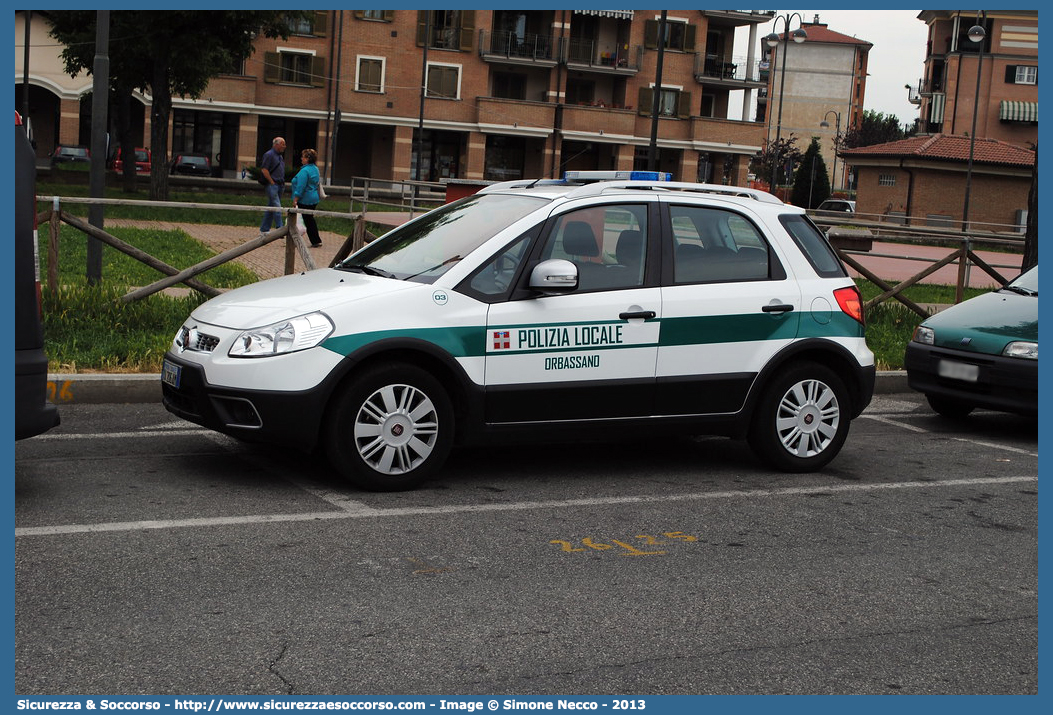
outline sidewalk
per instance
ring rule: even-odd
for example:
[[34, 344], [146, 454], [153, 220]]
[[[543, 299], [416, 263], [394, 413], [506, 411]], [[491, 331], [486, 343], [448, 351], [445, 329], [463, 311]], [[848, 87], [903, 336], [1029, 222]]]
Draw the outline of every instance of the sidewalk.
[[[105, 225], [118, 227], [149, 228], [164, 231], [181, 230], [219, 254], [237, 247], [257, 237], [259, 232], [257, 228], [209, 224], [178, 223], [165, 221], [147, 221], [116, 219], [108, 219]], [[286, 239], [279, 239], [234, 259], [234, 261], [250, 269], [262, 279], [269, 279], [284, 275]], [[317, 269], [328, 266], [348, 237], [321, 230], [322, 247], [308, 249]], [[410, 220], [410, 212], [366, 212], [364, 216], [368, 222], [391, 228], [398, 226]], [[306, 269], [298, 253], [294, 262], [297, 272]], [[184, 293], [191, 289], [179, 286], [169, 290]]]

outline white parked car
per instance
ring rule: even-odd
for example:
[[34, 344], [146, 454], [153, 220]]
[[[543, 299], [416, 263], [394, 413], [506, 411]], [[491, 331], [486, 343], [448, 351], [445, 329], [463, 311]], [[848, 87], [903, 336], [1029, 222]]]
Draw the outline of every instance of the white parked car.
[[826, 240], [804, 212], [762, 191], [645, 179], [580, 183], [522, 180], [496, 184], [417, 218], [374, 241], [336, 266], [261, 282], [216, 297], [197, 308], [176, 335], [163, 368], [164, 404], [177, 416], [243, 439], [325, 450], [335, 467], [365, 490], [397, 490], [415, 487], [438, 471], [452, 448], [529, 436], [535, 439], [627, 435], [713, 434], [747, 438], [761, 460], [783, 471], [819, 470], [839, 453], [853, 420], [871, 400], [875, 374], [873, 355], [865, 345], [861, 295]]

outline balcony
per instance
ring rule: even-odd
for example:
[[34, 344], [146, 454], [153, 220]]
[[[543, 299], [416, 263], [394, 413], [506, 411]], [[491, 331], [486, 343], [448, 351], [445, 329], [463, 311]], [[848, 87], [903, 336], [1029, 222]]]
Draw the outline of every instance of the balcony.
[[593, 70], [623, 74], [635, 74], [640, 70], [642, 51], [641, 47], [622, 44], [599, 43], [593, 40], [565, 40], [565, 60], [568, 67], [579, 70]]
[[755, 60], [751, 65], [745, 57], [725, 58], [710, 54], [696, 56], [694, 75], [697, 82], [712, 85], [722, 85], [735, 88], [751, 88], [758, 89], [766, 85], [768, 62]]
[[485, 61], [496, 61], [535, 64], [553, 66], [558, 62], [557, 43], [551, 36], [534, 34], [494, 33], [483, 30], [480, 34], [480, 54]]

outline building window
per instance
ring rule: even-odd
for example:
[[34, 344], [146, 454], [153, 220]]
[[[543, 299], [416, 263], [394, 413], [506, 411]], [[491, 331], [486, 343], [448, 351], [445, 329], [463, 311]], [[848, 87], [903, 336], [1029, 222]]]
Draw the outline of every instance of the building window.
[[307, 17], [295, 16], [288, 17], [288, 21], [291, 34], [297, 35], [316, 36], [321, 37], [326, 35], [328, 20], [328, 11], [315, 11], [313, 12], [307, 12]]
[[660, 92], [659, 99], [659, 104], [658, 111], [661, 116], [676, 116], [679, 102], [680, 90], [670, 89], [663, 88]]
[[360, 19], [377, 21], [390, 22], [393, 20], [393, 10], [355, 10], [355, 16]]
[[311, 65], [312, 55], [286, 52], [280, 52], [280, 81], [284, 83], [300, 84], [311, 85]]
[[326, 80], [325, 59], [312, 53], [298, 52], [291, 52], [285, 49], [279, 48], [277, 52], [264, 52], [264, 81], [270, 83], [281, 83], [320, 87], [324, 86]]
[[492, 96], [498, 98], [520, 100], [526, 100], [526, 79], [525, 75], [506, 72], [495, 72], [493, 76], [493, 83]]
[[384, 58], [359, 56], [356, 82], [356, 91], [382, 93], [384, 89], [384, 74], [385, 62]]
[[[667, 18], [666, 22], [665, 43], [665, 49], [684, 52], [694, 52], [695, 46], [696, 27], [692, 25], [685, 19]], [[658, 46], [659, 29], [661, 24], [659, 20], [648, 20], [645, 24], [645, 47], [655, 50]]]
[[292, 34], [301, 35], [309, 35], [313, 34], [313, 25], [312, 18], [294, 16], [289, 19], [289, 27]]
[[440, 10], [428, 11], [422, 10], [418, 12], [417, 45], [439, 49], [471, 51], [473, 47], [475, 25], [474, 10]]
[[568, 78], [566, 88], [566, 100], [567, 104], [591, 104], [595, 98], [595, 83], [592, 81], [573, 78]]
[[427, 96], [431, 98], [437, 98], [460, 99], [460, 65], [442, 65], [429, 63], [427, 74]]
[[892, 174], [879, 174], [878, 181], [878, 186], [885, 186], [890, 187], [896, 185], [896, 175]]
[[[658, 102], [658, 114], [662, 117], [688, 118], [691, 114], [692, 94], [679, 87], [663, 87], [659, 89]], [[638, 96], [638, 114], [646, 116], [651, 116], [655, 89], [651, 87], [641, 87]]]
[[1015, 70], [1014, 83], [1017, 84], [1024, 84], [1033, 85], [1037, 84], [1037, 66], [1016, 66]]

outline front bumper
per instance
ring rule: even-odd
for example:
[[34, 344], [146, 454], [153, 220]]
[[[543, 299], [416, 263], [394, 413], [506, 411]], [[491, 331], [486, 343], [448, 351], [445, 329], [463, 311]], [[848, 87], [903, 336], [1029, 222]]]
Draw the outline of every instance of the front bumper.
[[301, 391], [276, 391], [250, 390], [209, 385], [203, 367], [182, 359], [168, 351], [164, 362], [177, 367], [179, 372], [178, 387], [162, 380], [162, 401], [167, 410], [184, 419], [216, 431], [248, 441], [263, 442], [310, 451], [318, 444], [323, 417], [330, 392], [329, 382], [323, 382], [312, 389]]
[[[912, 341], [906, 346], [905, 367], [910, 388], [923, 393], [953, 399], [982, 408], [1031, 416], [1038, 414], [1038, 361], [969, 352], [920, 344]], [[979, 370], [976, 383], [939, 376], [939, 366], [942, 359], [977, 366]]]

